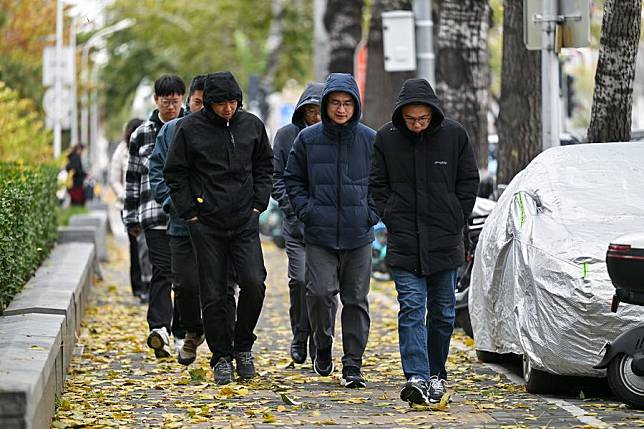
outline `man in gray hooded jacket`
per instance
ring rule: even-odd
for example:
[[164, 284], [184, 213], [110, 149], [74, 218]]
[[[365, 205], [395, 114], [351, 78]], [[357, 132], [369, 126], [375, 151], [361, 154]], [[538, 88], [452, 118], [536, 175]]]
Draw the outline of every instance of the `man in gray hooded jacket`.
[[288, 259], [288, 268], [290, 299], [290, 307], [289, 311], [293, 338], [290, 348], [290, 355], [295, 363], [300, 364], [306, 362], [308, 340], [311, 359], [315, 354], [315, 347], [310, 332], [310, 326], [305, 298], [305, 248], [303, 236], [303, 225], [297, 218], [288, 198], [284, 184], [283, 175], [291, 148], [296, 137], [302, 129], [320, 122], [320, 103], [324, 84], [315, 82], [308, 84], [295, 107], [291, 122], [278, 130], [273, 140], [273, 164], [274, 168], [272, 197], [277, 201], [284, 215], [283, 228]]

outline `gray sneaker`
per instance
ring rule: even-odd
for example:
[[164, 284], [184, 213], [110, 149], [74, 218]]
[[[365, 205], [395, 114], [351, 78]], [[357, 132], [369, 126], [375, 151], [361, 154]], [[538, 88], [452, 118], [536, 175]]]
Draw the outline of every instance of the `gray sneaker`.
[[179, 349], [177, 355], [177, 359], [179, 363], [186, 366], [192, 364], [196, 359], [197, 353], [197, 349], [204, 341], [204, 335], [202, 334], [200, 335], [193, 332], [187, 332], [183, 344]]
[[233, 382], [233, 367], [232, 362], [221, 356], [213, 368], [214, 374], [214, 378], [215, 382], [219, 385], [224, 385]]
[[254, 360], [251, 350], [246, 352], [239, 352], [235, 353], [237, 372], [240, 378], [249, 379], [255, 377], [256, 373], [254, 364]]
[[424, 405], [429, 403], [429, 398], [428, 394], [429, 388], [427, 381], [420, 377], [416, 376], [412, 376], [402, 388], [400, 394], [400, 399], [411, 404], [415, 404]]
[[151, 331], [150, 332], [147, 339], [147, 344], [150, 348], [154, 349], [155, 356], [158, 358], [163, 358], [171, 356], [170, 342], [169, 335], [165, 327], [161, 328], [156, 328]]
[[447, 391], [446, 380], [438, 378], [437, 376], [431, 376], [429, 384], [429, 402], [434, 403], [440, 402], [443, 396]]

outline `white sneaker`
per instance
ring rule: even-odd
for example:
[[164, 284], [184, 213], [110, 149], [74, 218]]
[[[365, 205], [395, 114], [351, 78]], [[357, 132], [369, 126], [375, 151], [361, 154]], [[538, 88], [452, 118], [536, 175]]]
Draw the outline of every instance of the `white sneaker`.
[[184, 344], [185, 339], [182, 339], [174, 337], [174, 339], [175, 353], [179, 353]]
[[171, 356], [170, 342], [168, 333], [165, 327], [161, 328], [156, 328], [151, 331], [150, 332], [147, 339], [147, 344], [150, 348], [154, 349], [155, 356], [158, 358], [163, 358]]

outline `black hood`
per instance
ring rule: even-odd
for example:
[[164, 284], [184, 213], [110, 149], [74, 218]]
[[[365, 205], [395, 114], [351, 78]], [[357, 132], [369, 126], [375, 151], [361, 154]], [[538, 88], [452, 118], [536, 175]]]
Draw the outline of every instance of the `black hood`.
[[207, 75], [205, 84], [204, 95], [204, 105], [208, 107], [212, 104], [230, 100], [238, 100], [238, 108], [242, 108], [242, 91], [231, 72], [215, 72]]
[[423, 79], [409, 79], [404, 82], [396, 102], [392, 116], [392, 122], [399, 130], [412, 132], [408, 130], [402, 117], [402, 107], [411, 104], [424, 104], [429, 106], [432, 110], [432, 118], [429, 126], [425, 131], [430, 131], [440, 126], [444, 119], [444, 114], [440, 102], [433, 89], [427, 80]]
[[306, 87], [295, 107], [295, 110], [292, 116], [292, 123], [297, 126], [302, 128], [305, 126], [304, 115], [304, 107], [307, 105], [313, 105], [320, 106], [321, 102], [322, 92], [324, 87], [324, 83], [314, 82], [310, 82]]

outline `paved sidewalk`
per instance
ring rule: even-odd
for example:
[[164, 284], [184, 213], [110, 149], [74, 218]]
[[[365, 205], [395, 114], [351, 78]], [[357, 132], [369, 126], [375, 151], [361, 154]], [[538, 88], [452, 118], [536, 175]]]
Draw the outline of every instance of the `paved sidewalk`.
[[[141, 305], [131, 296], [129, 288], [126, 247], [111, 240], [110, 245], [110, 263], [101, 266], [105, 280], [98, 283], [86, 315], [64, 394], [59, 401], [53, 427], [250, 427], [339, 425], [347, 427], [644, 427], [644, 413], [629, 409], [609, 397], [582, 400], [577, 397], [548, 398], [526, 393], [524, 388], [476, 361], [472, 342], [457, 331], [454, 338], [448, 367], [453, 400], [450, 405], [413, 409], [399, 400], [398, 393], [403, 380], [397, 345], [396, 304], [391, 283], [374, 283], [371, 298], [372, 329], [363, 368], [369, 384], [367, 389], [347, 390], [340, 385], [338, 373], [331, 377], [319, 377], [314, 374], [310, 363], [295, 367], [289, 365], [288, 348], [291, 336], [288, 319], [288, 290], [286, 278], [286, 258], [283, 251], [270, 244], [264, 246], [268, 275], [265, 305], [256, 333], [259, 338], [254, 348], [259, 377], [251, 382], [220, 387], [214, 384], [208, 363], [209, 353], [205, 344], [200, 348], [198, 361], [186, 369], [173, 359], [156, 360], [145, 344], [147, 329], [145, 318], [146, 307]], [[339, 367], [341, 352], [341, 336], [338, 323], [334, 356]]]

